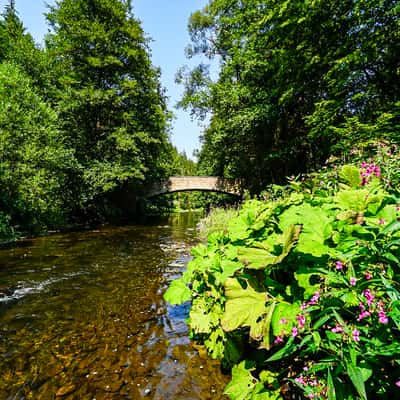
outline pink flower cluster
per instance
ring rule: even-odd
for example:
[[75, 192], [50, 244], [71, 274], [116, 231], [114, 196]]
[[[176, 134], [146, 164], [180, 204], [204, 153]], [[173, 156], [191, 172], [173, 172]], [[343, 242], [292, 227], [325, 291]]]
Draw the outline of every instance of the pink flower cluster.
[[318, 291], [316, 292], [315, 292], [313, 296], [309, 302], [303, 302], [301, 306], [302, 311], [303, 310], [307, 308], [309, 306], [316, 305], [320, 297], [320, 293]]
[[[330, 329], [333, 333], [345, 334], [345, 332], [341, 324], [336, 324], [335, 327]], [[356, 342], [359, 342], [360, 340], [360, 333], [355, 327], [351, 332], [352, 339]]]
[[362, 183], [361, 183], [363, 186], [367, 184], [372, 176], [375, 176], [379, 178], [381, 175], [381, 171], [379, 166], [372, 162], [371, 163], [363, 162], [361, 164], [361, 171], [360, 171], [362, 179]]
[[[296, 337], [298, 335], [299, 329], [300, 329], [304, 328], [306, 320], [306, 317], [302, 314], [297, 314], [296, 318], [298, 322], [298, 326], [296, 327], [297, 326], [292, 327], [291, 333], [292, 337]], [[284, 342], [284, 338], [285, 334], [281, 332], [281, 335], [275, 337], [274, 344], [279, 344]], [[288, 322], [286, 318], [282, 318], [279, 322], [279, 323], [284, 325]]]
[[[309, 399], [317, 399], [326, 398], [327, 391], [326, 386], [323, 382], [318, 381], [318, 379], [313, 375], [307, 375], [301, 374], [293, 380], [299, 385], [303, 387], [306, 391], [305, 397]], [[304, 371], [308, 371], [308, 367], [304, 367]]]
[[[343, 262], [339, 260], [337, 262], [336, 260], [335, 266], [336, 270], [341, 271], [343, 270], [344, 266]], [[350, 277], [349, 282], [351, 286], [355, 286], [357, 282], [357, 280], [354, 276]]]
[[364, 289], [363, 296], [366, 300], [368, 307], [368, 311], [363, 303], [359, 303], [360, 313], [358, 316], [357, 321], [361, 321], [361, 320], [370, 316], [377, 312], [378, 318], [379, 323], [383, 324], [387, 324], [389, 321], [382, 301], [374, 302], [375, 296], [370, 289]]
[[[301, 313], [296, 316], [297, 324], [297, 326], [292, 327], [291, 332], [291, 336], [295, 338], [298, 334], [300, 330], [304, 328], [306, 323], [306, 315], [303, 313]], [[300, 306], [301, 310], [305, 310], [308, 306], [315, 305], [316, 305], [320, 297], [320, 293], [319, 292], [315, 292], [313, 296], [310, 300], [309, 302], [305, 302]], [[274, 340], [274, 344], [279, 344], [284, 342], [284, 338], [285, 334], [283, 331], [280, 335], [276, 336]], [[288, 322], [287, 318], [283, 318], [279, 320], [279, 324], [286, 325]]]

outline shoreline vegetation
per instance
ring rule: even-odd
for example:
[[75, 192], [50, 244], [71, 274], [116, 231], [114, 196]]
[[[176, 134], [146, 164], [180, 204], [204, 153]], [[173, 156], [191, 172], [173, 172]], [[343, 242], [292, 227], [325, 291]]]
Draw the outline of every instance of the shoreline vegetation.
[[[173, 282], [163, 297], [173, 305], [191, 300], [189, 323], [192, 340], [204, 346], [211, 357], [221, 360], [223, 367], [231, 371], [232, 377], [224, 392], [232, 400], [271, 399], [288, 399], [294, 395], [309, 399], [365, 399], [398, 397], [400, 387], [400, 191], [389, 184], [386, 173], [391, 173], [395, 182], [400, 176], [399, 169], [390, 172], [371, 160], [360, 164], [340, 166], [334, 171], [337, 179], [332, 179], [333, 171], [325, 171], [311, 179], [293, 180], [288, 187], [273, 188], [278, 197], [270, 191], [268, 200], [248, 200], [237, 210], [215, 210], [200, 223], [201, 235], [208, 240], [192, 249], [193, 259], [181, 277]], [[398, 166], [400, 161], [396, 152], [393, 156]]]

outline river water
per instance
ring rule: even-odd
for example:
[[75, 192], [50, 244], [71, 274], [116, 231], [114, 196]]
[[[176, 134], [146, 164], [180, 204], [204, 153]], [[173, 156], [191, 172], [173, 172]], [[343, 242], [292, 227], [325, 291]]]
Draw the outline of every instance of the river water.
[[0, 249], [0, 400], [32, 399], [36, 400], [59, 399], [95, 400], [108, 399], [142, 399], [177, 400], [224, 399], [222, 392], [229, 378], [222, 374], [218, 363], [208, 358], [203, 349], [190, 342], [185, 320], [188, 316], [188, 305], [172, 306], [165, 303], [162, 296], [169, 282], [180, 274], [190, 258], [189, 250], [197, 241], [195, 228], [196, 216], [189, 213], [144, 225], [104, 228], [84, 232], [59, 234], [21, 241], [16, 247]]

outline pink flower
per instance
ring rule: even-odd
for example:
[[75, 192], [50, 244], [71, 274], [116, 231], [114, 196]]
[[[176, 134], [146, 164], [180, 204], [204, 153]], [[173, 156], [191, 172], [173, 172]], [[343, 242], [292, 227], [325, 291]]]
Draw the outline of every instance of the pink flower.
[[286, 324], [287, 323], [287, 319], [286, 318], [282, 318], [279, 322], [281, 324]]
[[382, 324], [387, 324], [389, 321], [385, 311], [383, 305], [382, 301], [379, 301], [377, 304], [379, 312], [378, 311], [379, 322]]
[[367, 303], [369, 307], [371, 306], [373, 301], [375, 297], [371, 292], [371, 290], [370, 289], [366, 289], [363, 293], [363, 296], [367, 299]]
[[352, 332], [352, 335], [353, 339], [355, 342], [359, 342], [360, 340], [359, 334], [360, 336], [360, 334], [358, 330], [356, 329], [355, 328]]
[[400, 387], [400, 380], [396, 382], [395, 381], [395, 385], [399, 387]]
[[354, 277], [350, 277], [350, 284], [351, 286], [355, 286], [356, 284], [356, 278]]
[[283, 336], [277, 336], [274, 341], [274, 345], [275, 344], [283, 343], [284, 341], [282, 337]]
[[320, 293], [318, 292], [319, 291], [315, 292], [313, 296], [309, 302], [308, 305], [313, 305], [317, 304], [318, 301], [320, 297]]
[[342, 270], [343, 268], [343, 263], [341, 261], [337, 261], [336, 264], [336, 269], [338, 270]]
[[305, 386], [307, 384], [305, 379], [304, 378], [304, 377], [301, 373], [298, 378], [297, 376], [295, 379], [295, 382]]
[[306, 320], [306, 317], [303, 315], [300, 314], [296, 316], [297, 322], [298, 320], [299, 328], [303, 328], [305, 324]]
[[298, 333], [298, 329], [295, 327], [293, 327], [292, 330], [292, 337], [296, 337]]
[[370, 316], [371, 315], [369, 311], [362, 311], [359, 315], [357, 319], [357, 321], [359, 321]]
[[362, 185], [363, 185], [367, 184], [371, 176], [374, 175], [379, 178], [380, 176], [381, 178], [381, 171], [379, 166], [372, 162], [370, 163], [363, 162], [362, 161], [361, 166], [360, 174], [362, 178]]
[[389, 321], [388, 317], [386, 316], [385, 312], [379, 312], [379, 322], [382, 324], [387, 324]]
[[343, 330], [341, 326], [337, 324], [336, 325], [336, 326], [330, 330], [334, 333], [343, 333]]
[[365, 274], [365, 279], [368, 280], [372, 279], [373, 275], [371, 273], [367, 272]]
[[384, 225], [386, 223], [384, 219], [382, 218], [380, 218], [378, 222], [379, 225]]

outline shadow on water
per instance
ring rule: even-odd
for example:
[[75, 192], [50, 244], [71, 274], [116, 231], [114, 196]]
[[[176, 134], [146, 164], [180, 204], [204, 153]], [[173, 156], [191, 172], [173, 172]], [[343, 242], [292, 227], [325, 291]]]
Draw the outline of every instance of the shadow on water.
[[0, 399], [7, 399], [140, 399], [144, 398], [172, 400], [223, 399], [222, 392], [228, 378], [222, 374], [218, 363], [197, 352], [188, 339], [188, 330], [185, 322], [190, 306], [171, 307], [164, 302], [162, 295], [170, 281], [181, 273], [189, 259], [189, 248], [197, 242], [194, 228], [196, 219], [191, 213], [161, 221], [152, 220], [148, 225], [103, 228], [85, 232], [61, 234], [31, 239], [12, 248], [0, 249]]

